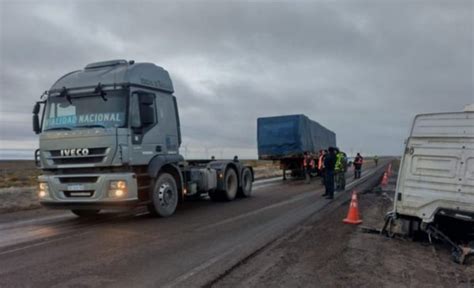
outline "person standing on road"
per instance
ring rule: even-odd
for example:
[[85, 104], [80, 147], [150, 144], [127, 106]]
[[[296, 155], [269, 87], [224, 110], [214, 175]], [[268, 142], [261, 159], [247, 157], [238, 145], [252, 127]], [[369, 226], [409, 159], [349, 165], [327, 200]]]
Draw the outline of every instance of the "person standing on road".
[[336, 154], [335, 175], [336, 187], [336, 191], [341, 191], [345, 190], [346, 183], [345, 178], [345, 174], [347, 170], [347, 158], [345, 153], [341, 151], [340, 151]]
[[320, 176], [322, 176], [323, 162], [324, 152], [322, 149], [319, 152], [318, 157], [317, 168], [319, 177]]
[[304, 152], [303, 164], [303, 168], [305, 176], [306, 183], [308, 184], [310, 183], [311, 173], [311, 172], [314, 168], [314, 160], [311, 155], [310, 156], [308, 152]]
[[336, 147], [335, 146], [335, 151], [336, 159], [334, 176], [335, 180], [335, 191], [338, 191], [340, 188], [340, 180], [339, 178], [342, 171], [342, 158], [340, 157], [341, 153], [340, 150]]
[[379, 160], [377, 155], [375, 155], [373, 159], [374, 159], [375, 166], [377, 167], [378, 165], [378, 160]]
[[320, 167], [321, 184], [325, 186], [325, 172], [324, 161], [327, 154], [328, 153], [327, 150], [322, 150], [322, 155], [320, 155], [320, 163], [321, 169]]
[[363, 163], [363, 157], [359, 154], [361, 153], [357, 153], [357, 154], [354, 160], [354, 179], [359, 179], [361, 176], [361, 171]]
[[334, 147], [329, 147], [328, 152], [328, 153], [325, 157], [324, 161], [325, 171], [325, 183], [326, 193], [322, 195], [324, 196], [328, 199], [333, 199], [334, 197], [334, 172], [336, 161], [336, 156]]

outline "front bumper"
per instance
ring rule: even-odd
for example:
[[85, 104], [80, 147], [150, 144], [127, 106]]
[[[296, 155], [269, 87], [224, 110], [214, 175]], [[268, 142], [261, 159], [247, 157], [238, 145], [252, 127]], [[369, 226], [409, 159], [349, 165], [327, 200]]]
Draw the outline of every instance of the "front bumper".
[[[94, 209], [117, 208], [124, 208], [137, 205], [139, 201], [138, 197], [136, 175], [133, 173], [106, 173], [102, 174], [73, 174], [51, 175], [43, 175], [38, 177], [39, 182], [47, 183], [48, 189], [46, 196], [40, 199], [40, 203], [44, 206], [52, 208], [77, 209]], [[127, 192], [121, 197], [114, 197], [109, 194], [109, 186], [111, 181], [121, 181], [127, 182]]]
[[137, 200], [121, 200], [119, 201], [108, 201], [86, 202], [78, 202], [74, 201], [70, 202], [60, 201], [62, 202], [52, 201], [41, 201], [41, 205], [51, 209], [69, 209], [73, 210], [88, 209], [129, 209], [137, 206], [140, 202]]

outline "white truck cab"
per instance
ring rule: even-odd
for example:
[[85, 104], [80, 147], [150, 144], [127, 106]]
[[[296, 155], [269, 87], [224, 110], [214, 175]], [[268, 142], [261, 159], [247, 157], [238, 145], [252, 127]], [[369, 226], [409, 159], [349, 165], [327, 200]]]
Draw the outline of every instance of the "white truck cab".
[[419, 220], [423, 223], [431, 223], [438, 214], [474, 222], [474, 105], [468, 105], [464, 112], [450, 113], [422, 114], [415, 117], [402, 159], [399, 172], [395, 197], [394, 212], [399, 218], [407, 217]]

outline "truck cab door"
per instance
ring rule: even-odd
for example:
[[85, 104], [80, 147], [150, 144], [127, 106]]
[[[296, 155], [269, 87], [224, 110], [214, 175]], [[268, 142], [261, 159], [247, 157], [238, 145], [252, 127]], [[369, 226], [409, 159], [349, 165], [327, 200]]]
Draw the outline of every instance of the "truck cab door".
[[143, 91], [136, 91], [132, 93], [130, 108], [130, 112], [132, 155], [132, 161], [133, 165], [137, 165], [148, 164], [149, 160], [155, 155], [163, 153], [163, 147], [164, 141], [163, 137], [160, 137], [160, 127], [157, 112], [157, 99], [155, 93]]

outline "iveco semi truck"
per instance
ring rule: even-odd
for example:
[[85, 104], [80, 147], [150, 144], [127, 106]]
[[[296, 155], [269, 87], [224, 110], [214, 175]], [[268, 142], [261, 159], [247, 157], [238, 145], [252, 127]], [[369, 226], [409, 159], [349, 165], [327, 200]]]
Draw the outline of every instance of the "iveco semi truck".
[[147, 207], [152, 214], [163, 217], [172, 215], [180, 202], [188, 198], [208, 194], [212, 200], [230, 201], [238, 197], [250, 197], [253, 180], [253, 170], [240, 162], [236, 156], [233, 160], [203, 160], [187, 161], [178, 153], [181, 142], [180, 120], [173, 85], [168, 72], [155, 64], [121, 60], [115, 60], [89, 64], [84, 69], [71, 72], [59, 78], [33, 107], [33, 130], [39, 137], [39, 148], [35, 153], [35, 160], [43, 172], [39, 179], [38, 194], [41, 204], [48, 207], [72, 210], [74, 214], [84, 217], [95, 215], [102, 209], [115, 208], [130, 208], [142, 205]]

